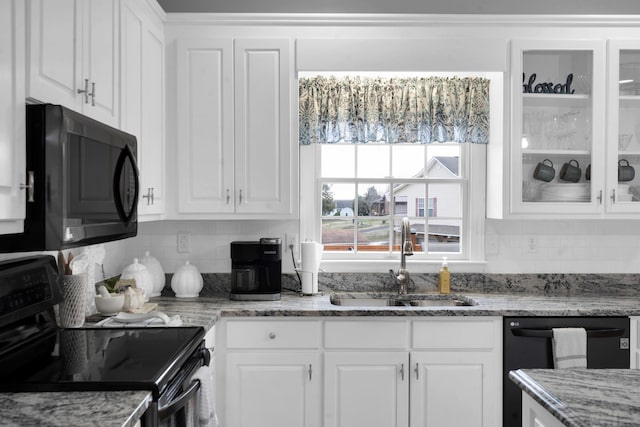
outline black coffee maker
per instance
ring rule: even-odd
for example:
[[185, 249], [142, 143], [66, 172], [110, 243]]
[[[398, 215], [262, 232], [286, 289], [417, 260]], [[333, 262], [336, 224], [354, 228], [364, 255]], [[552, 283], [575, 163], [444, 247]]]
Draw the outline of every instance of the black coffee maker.
[[258, 241], [237, 241], [231, 242], [232, 275], [230, 299], [234, 300], [255, 301], [269, 301], [281, 299], [282, 243], [280, 238], [262, 238]]

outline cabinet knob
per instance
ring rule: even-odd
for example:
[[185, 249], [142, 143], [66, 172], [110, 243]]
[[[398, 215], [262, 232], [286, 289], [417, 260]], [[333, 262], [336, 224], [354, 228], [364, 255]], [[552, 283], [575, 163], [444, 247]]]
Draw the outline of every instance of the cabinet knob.
[[268, 335], [270, 339], [274, 339], [276, 338], [276, 334], [272, 332], [270, 332], [269, 335]]

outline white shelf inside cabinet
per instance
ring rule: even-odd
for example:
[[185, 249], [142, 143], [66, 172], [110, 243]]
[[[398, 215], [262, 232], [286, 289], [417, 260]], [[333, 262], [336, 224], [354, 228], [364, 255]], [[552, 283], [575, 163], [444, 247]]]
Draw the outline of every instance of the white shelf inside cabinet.
[[534, 107], [538, 106], [542, 107], [551, 105], [552, 104], [558, 107], [577, 107], [587, 105], [591, 101], [591, 96], [587, 94], [555, 94], [523, 93], [522, 96], [525, 107]]
[[618, 152], [618, 156], [620, 157], [631, 156], [640, 156], [640, 151], [638, 150], [631, 150], [629, 151], [622, 151]]
[[578, 156], [591, 156], [591, 152], [588, 150], [555, 150], [524, 149], [522, 152], [523, 157], [533, 158], [542, 157], [547, 157], [551, 156], [555, 157]]

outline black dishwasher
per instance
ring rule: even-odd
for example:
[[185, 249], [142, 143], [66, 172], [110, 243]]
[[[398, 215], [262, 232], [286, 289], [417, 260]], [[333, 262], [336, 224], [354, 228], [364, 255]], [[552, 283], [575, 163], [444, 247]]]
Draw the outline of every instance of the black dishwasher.
[[629, 331], [630, 321], [628, 317], [505, 317], [503, 326], [503, 427], [521, 427], [521, 389], [508, 378], [509, 371], [519, 369], [553, 369], [552, 338], [552, 328], [585, 328], [587, 335], [587, 368], [630, 368]]

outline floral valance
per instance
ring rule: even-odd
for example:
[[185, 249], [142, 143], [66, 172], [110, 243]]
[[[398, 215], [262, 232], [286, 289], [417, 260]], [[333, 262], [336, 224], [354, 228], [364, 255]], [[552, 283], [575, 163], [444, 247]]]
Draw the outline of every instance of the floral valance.
[[428, 77], [420, 78], [314, 77], [299, 79], [299, 132], [300, 144], [349, 142], [358, 143], [376, 142], [399, 143], [467, 142], [485, 144], [489, 141], [489, 80], [482, 78], [460, 78]]

